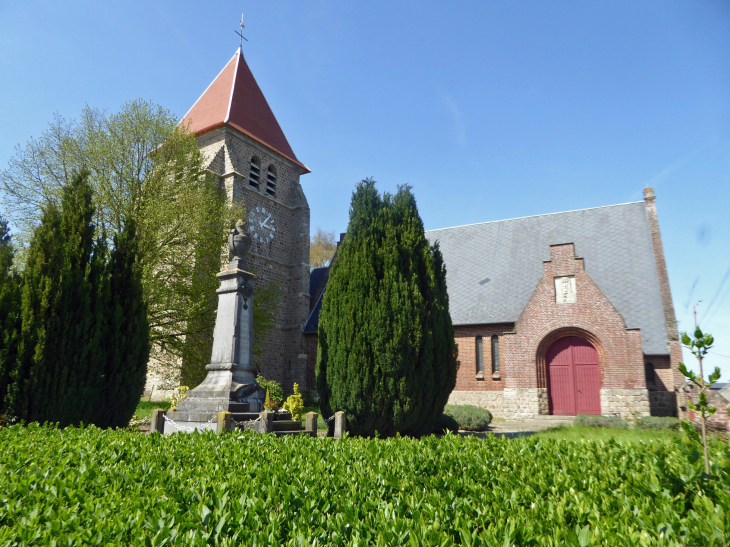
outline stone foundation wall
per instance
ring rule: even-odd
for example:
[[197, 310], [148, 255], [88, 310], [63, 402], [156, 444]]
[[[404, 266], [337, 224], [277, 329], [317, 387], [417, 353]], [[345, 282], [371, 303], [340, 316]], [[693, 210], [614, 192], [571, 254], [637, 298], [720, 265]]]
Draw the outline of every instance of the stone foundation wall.
[[650, 410], [652, 416], [660, 416], [677, 417], [677, 399], [675, 391], [648, 391], [649, 398]]
[[505, 418], [503, 405], [504, 399], [502, 391], [452, 391], [447, 404], [456, 405], [470, 405], [490, 410], [494, 417]]
[[504, 388], [504, 413], [506, 418], [519, 420], [533, 417], [540, 414], [548, 414], [548, 407], [547, 392], [546, 388]]
[[649, 392], [645, 389], [617, 389], [603, 388], [600, 390], [601, 398], [601, 413], [605, 415], [612, 414], [618, 414], [622, 419], [631, 420], [639, 416], [650, 416], [650, 409]]

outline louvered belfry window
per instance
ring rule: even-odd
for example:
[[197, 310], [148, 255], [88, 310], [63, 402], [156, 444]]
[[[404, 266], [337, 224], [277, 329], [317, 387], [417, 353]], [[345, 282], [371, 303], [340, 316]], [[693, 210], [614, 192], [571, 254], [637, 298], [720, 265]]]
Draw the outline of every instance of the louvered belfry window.
[[249, 177], [249, 185], [257, 189], [259, 188], [260, 172], [259, 161], [257, 157], [252, 157], [251, 161]]
[[276, 188], [276, 174], [273, 166], [269, 165], [267, 172], [267, 179], [266, 192], [272, 196], [275, 196]]

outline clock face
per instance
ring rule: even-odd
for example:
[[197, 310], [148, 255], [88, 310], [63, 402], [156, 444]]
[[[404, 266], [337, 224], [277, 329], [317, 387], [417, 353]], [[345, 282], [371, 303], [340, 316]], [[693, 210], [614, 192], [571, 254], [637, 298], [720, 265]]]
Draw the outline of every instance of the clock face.
[[251, 236], [255, 241], [262, 242], [268, 242], [274, 239], [275, 227], [273, 216], [271, 211], [266, 211], [265, 207], [256, 207], [249, 212], [249, 223]]

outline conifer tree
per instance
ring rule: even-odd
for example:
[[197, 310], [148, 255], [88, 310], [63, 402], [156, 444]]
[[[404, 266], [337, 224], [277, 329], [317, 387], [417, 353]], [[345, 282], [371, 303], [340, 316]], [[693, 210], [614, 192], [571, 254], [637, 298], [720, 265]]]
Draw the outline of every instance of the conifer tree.
[[0, 217], [0, 412], [3, 407], [2, 403], [5, 398], [10, 379], [10, 373], [17, 356], [17, 345], [20, 326], [20, 276], [12, 270], [15, 251], [11, 238], [8, 223], [4, 218]]
[[122, 232], [114, 237], [114, 247], [109, 261], [110, 289], [111, 296], [108, 308], [107, 349], [106, 369], [104, 373], [103, 392], [104, 398], [102, 426], [122, 427], [128, 424], [142, 395], [146, 381], [147, 367], [150, 352], [149, 329], [146, 307], [143, 296], [142, 277], [136, 233], [136, 224], [132, 218], [128, 218]]
[[97, 237], [93, 219], [92, 191], [87, 179], [88, 173], [82, 172], [63, 188], [60, 209], [52, 204], [45, 209], [41, 225], [35, 231], [28, 253], [28, 260], [23, 273], [19, 336], [16, 359], [9, 374], [9, 384], [4, 402], [8, 414], [30, 421], [56, 422], [63, 426], [82, 423], [104, 426], [119, 426], [127, 424], [143, 388], [149, 349], [149, 335], [138, 270], [134, 222], [128, 222], [110, 254], [103, 233]]
[[340, 410], [347, 412], [348, 428], [353, 434], [390, 436], [396, 434], [418, 435], [429, 433], [441, 412], [456, 381], [456, 350], [448, 307], [443, 261], [437, 246], [429, 246], [413, 195], [408, 186], [400, 187], [395, 196], [378, 194], [373, 180], [367, 179], [358, 184], [352, 199], [348, 230], [331, 271], [319, 321], [319, 342], [317, 368], [317, 385], [323, 412], [327, 415]]

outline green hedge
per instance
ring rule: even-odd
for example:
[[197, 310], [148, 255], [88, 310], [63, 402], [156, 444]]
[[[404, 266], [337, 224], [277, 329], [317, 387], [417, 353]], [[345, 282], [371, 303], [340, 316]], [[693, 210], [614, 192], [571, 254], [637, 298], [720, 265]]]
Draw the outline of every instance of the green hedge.
[[665, 430], [678, 430], [679, 426], [678, 421], [676, 417], [667, 417], [645, 416], [637, 419], [635, 425], [636, 429]]
[[576, 416], [574, 426], [604, 427], [621, 428], [627, 428], [628, 424], [626, 421], [618, 417], [595, 415], [588, 415], [584, 414]]
[[492, 420], [492, 415], [489, 410], [469, 405], [447, 405], [444, 410], [444, 414], [450, 416], [458, 423], [459, 429], [469, 431], [486, 431]]
[[448, 432], [456, 433], [459, 429], [459, 425], [457, 421], [452, 417], [444, 413], [440, 416], [435, 425], [433, 431], [434, 434], [444, 434]]
[[382, 439], [347, 438], [341, 441], [325, 438], [263, 436], [255, 433], [150, 435], [114, 430], [13, 426], [0, 429], [0, 545], [288, 545], [387, 545], [552, 546], [725, 545], [730, 539], [730, 447], [718, 442], [711, 445], [714, 479], [704, 484], [701, 459], [692, 463], [683, 447], [672, 443], [567, 442], [532, 438], [509, 439], [456, 436]]

